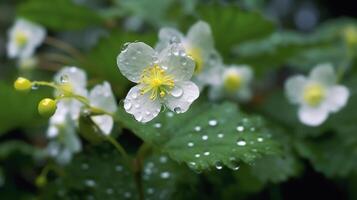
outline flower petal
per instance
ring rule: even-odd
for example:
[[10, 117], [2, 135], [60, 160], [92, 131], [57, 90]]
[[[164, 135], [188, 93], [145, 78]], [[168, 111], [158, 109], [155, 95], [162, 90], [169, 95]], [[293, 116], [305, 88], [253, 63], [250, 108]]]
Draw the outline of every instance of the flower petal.
[[62, 68], [59, 72], [57, 72], [54, 78], [54, 81], [58, 84], [69, 83], [72, 87], [74, 93], [85, 97], [87, 96], [87, 88], [86, 90], [87, 80], [86, 74], [83, 70], [73, 66], [69, 66], [71, 67], [66, 67]]
[[334, 86], [329, 89], [328, 94], [326, 101], [326, 107], [332, 112], [336, 112], [346, 105], [348, 99], [350, 94], [348, 88], [344, 86], [340, 85], [336, 85], [338, 86]]
[[187, 39], [189, 43], [189, 45], [193, 46], [193, 47], [201, 49], [203, 51], [211, 51], [214, 49], [214, 45], [211, 28], [210, 29], [210, 25], [203, 21], [199, 21], [193, 25], [189, 30], [187, 34]]
[[187, 111], [190, 106], [199, 96], [199, 89], [196, 85], [196, 84], [190, 81], [186, 81], [182, 82], [178, 82], [175, 86], [171, 92], [165, 99], [165, 105], [171, 110], [177, 113], [183, 113]]
[[136, 83], [139, 81], [143, 71], [146, 68], [152, 66], [155, 60], [155, 52], [151, 47], [146, 44], [142, 42], [137, 42], [135, 43], [131, 43], [118, 55], [117, 60], [117, 64], [122, 74], [131, 81]]
[[192, 76], [194, 71], [195, 66], [195, 62], [189, 57], [187, 55], [185, 52], [184, 48], [179, 44], [171, 44], [166, 48], [162, 51], [160, 52], [159, 57], [159, 66], [163, 68], [166, 72], [168, 74], [172, 75], [175, 81], [185, 81], [191, 79]]
[[323, 107], [313, 107], [303, 106], [299, 108], [298, 115], [301, 122], [307, 125], [312, 126], [317, 126], [321, 124], [327, 119], [328, 115], [328, 110]]
[[318, 65], [310, 72], [310, 76], [309, 78], [314, 81], [321, 83], [326, 86], [330, 86], [335, 84], [336, 82], [337, 77], [336, 77], [334, 69], [332, 65], [327, 63], [326, 64], [322, 64]]
[[159, 32], [159, 41], [155, 48], [157, 51], [161, 51], [166, 48], [169, 44], [174, 42], [178, 43], [182, 42], [183, 38], [183, 35], [177, 30], [173, 28], [163, 27], [165, 28], [161, 28]]
[[91, 118], [93, 121], [105, 135], [109, 135], [113, 127], [114, 123], [113, 118], [111, 116], [107, 115], [100, 115], [98, 116], [92, 116]]
[[110, 85], [108, 82], [104, 82], [104, 83], [100, 85], [96, 85], [90, 92], [89, 97], [90, 104], [94, 107], [102, 109], [110, 113], [114, 113], [117, 109], [117, 106], [116, 101], [112, 92], [112, 90]]
[[285, 92], [287, 97], [291, 103], [296, 104], [301, 103], [303, 100], [303, 91], [307, 81], [306, 77], [305, 77], [301, 75], [297, 75], [290, 78], [285, 82]]
[[150, 100], [150, 95], [149, 93], [141, 94], [140, 91], [141, 87], [142, 88], [141, 84], [131, 88], [126, 97], [124, 101], [124, 109], [129, 113], [133, 115], [137, 121], [145, 123], [151, 120], [156, 117], [159, 113], [161, 109], [161, 103], [158, 99], [154, 100]]

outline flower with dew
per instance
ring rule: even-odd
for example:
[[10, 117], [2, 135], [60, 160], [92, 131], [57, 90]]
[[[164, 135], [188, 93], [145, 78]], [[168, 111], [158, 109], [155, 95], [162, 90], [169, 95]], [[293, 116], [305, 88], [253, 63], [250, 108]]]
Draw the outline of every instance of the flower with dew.
[[323, 123], [327, 118], [329, 114], [337, 112], [346, 105], [349, 95], [349, 91], [347, 87], [337, 84], [337, 77], [333, 67], [329, 64], [321, 64], [317, 66], [310, 72], [309, 77], [298, 75], [292, 77], [287, 80], [285, 84], [285, 89], [287, 97], [292, 104], [298, 104], [300, 107], [298, 111], [298, 116], [301, 122], [310, 126], [317, 126]]
[[159, 51], [163, 49], [169, 45], [173, 43], [181, 43], [183, 46], [187, 54], [192, 57], [195, 62], [195, 67], [193, 81], [200, 87], [211, 83], [211, 77], [215, 72], [211, 69], [221, 62], [220, 56], [214, 47], [214, 42], [211, 29], [208, 23], [202, 21], [198, 21], [193, 25], [189, 29], [186, 36], [185, 36], [177, 30], [173, 28], [164, 28], [160, 29], [159, 36], [159, 41], [156, 48]]
[[26, 58], [31, 57], [34, 53], [35, 49], [42, 43], [46, 35], [46, 30], [42, 27], [38, 25], [23, 19], [18, 19], [13, 27], [8, 31], [9, 40], [7, 44], [7, 53], [10, 58]]
[[131, 43], [117, 56], [117, 64], [122, 74], [131, 81], [139, 84], [130, 89], [124, 101], [124, 107], [127, 112], [133, 115], [137, 121], [145, 123], [156, 117], [160, 111], [163, 104], [169, 109], [177, 113], [182, 113], [187, 111], [189, 107], [199, 96], [199, 90], [195, 83], [190, 81], [194, 71], [195, 63], [186, 53], [181, 44], [174, 43], [169, 45], [161, 51], [157, 52], [152, 48], [144, 43], [141, 42]]
[[251, 91], [250, 84], [253, 78], [253, 71], [249, 66], [245, 65], [232, 65], [224, 67], [217, 67], [217, 71], [216, 75], [211, 77], [212, 80], [215, 80], [211, 87], [209, 91], [209, 95], [210, 99], [215, 100], [219, 99], [223, 97], [228, 97], [233, 99], [237, 99], [241, 101], [248, 101], [251, 97]]
[[112, 114], [116, 112], [117, 108], [117, 104], [110, 85], [108, 82], [104, 82], [103, 84], [99, 85], [97, 85], [90, 91], [89, 96], [90, 105], [94, 108], [98, 108], [108, 113], [108, 114], [99, 115], [91, 116], [91, 118], [93, 121], [98, 127], [105, 135], [109, 135], [110, 134], [113, 127], [114, 123], [112, 116], [109, 114]]
[[69, 161], [73, 153], [79, 152], [81, 149], [81, 144], [76, 132], [81, 111], [83, 111], [85, 104], [77, 98], [82, 98], [83, 100], [87, 100], [92, 109], [100, 110], [99, 112], [104, 111], [108, 114], [96, 115], [90, 116], [93, 121], [103, 133], [107, 135], [111, 132], [113, 125], [113, 119], [109, 114], [111, 113], [115, 112], [117, 108], [115, 99], [110, 87], [109, 83], [105, 82], [101, 85], [96, 86], [88, 93], [86, 88], [87, 80], [86, 73], [81, 69], [74, 67], [65, 67], [56, 74], [54, 80], [59, 89], [59, 90], [54, 93], [57, 98], [57, 107], [56, 111], [49, 121], [49, 127], [47, 131], [47, 136], [52, 139], [53, 139], [48, 146], [49, 154], [56, 157], [57, 160], [61, 163], [65, 163]]

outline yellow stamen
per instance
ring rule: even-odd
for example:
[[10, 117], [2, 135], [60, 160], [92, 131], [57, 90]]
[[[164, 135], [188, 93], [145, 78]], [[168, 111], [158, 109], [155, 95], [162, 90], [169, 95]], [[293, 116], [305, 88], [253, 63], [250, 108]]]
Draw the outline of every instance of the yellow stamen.
[[151, 92], [150, 97], [151, 100], [155, 100], [158, 96], [163, 97], [174, 87], [174, 81], [172, 76], [166, 74], [164, 70], [160, 67], [157, 65], [155, 65], [145, 69], [142, 74], [141, 78], [139, 82], [145, 86], [140, 90], [141, 94], [144, 94], [148, 92]]
[[313, 84], [310, 84], [305, 87], [303, 93], [303, 98], [306, 103], [311, 106], [318, 106], [325, 97], [326, 93], [324, 88], [319, 84], [315, 84], [317, 83]]
[[18, 45], [22, 47], [23, 46], [27, 43], [28, 39], [27, 35], [23, 32], [21, 31], [17, 31], [15, 34], [15, 41]]
[[224, 88], [229, 92], [234, 92], [240, 89], [240, 88], [242, 84], [242, 77], [237, 73], [229, 73], [225, 76], [224, 81]]
[[187, 54], [192, 57], [192, 58], [195, 62], [195, 68], [194, 72], [195, 74], [199, 74], [202, 71], [203, 67], [203, 60], [201, 52], [201, 50], [197, 48], [188, 48], [187, 50]]

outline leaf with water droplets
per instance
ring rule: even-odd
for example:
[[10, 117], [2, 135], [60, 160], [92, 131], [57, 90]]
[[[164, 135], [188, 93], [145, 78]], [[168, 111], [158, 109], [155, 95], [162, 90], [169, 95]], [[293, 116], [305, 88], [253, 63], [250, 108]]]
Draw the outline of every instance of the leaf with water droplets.
[[184, 162], [190, 167], [197, 171], [208, 168], [216, 168], [217, 162], [232, 169], [238, 169], [240, 161], [250, 163], [262, 155], [275, 153], [279, 150], [277, 143], [272, 140], [270, 132], [265, 126], [262, 118], [249, 116], [240, 112], [235, 105], [229, 103], [225, 103], [221, 105], [203, 104], [195, 104], [188, 112], [180, 114], [173, 114], [172, 112], [162, 113], [158, 118], [147, 124], [141, 124], [137, 122], [120, 108], [116, 118], [127, 128], [132, 131], [146, 142], [151, 143], [165, 152], [173, 159], [179, 162]]

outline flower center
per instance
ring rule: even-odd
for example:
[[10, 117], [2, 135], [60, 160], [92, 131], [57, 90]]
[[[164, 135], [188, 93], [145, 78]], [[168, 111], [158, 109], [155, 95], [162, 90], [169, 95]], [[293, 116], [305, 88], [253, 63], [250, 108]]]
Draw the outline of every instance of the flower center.
[[357, 28], [352, 26], [349, 26], [347, 27], [343, 30], [344, 38], [347, 43], [347, 44], [352, 46], [357, 44]]
[[28, 39], [27, 35], [22, 31], [17, 31], [15, 35], [15, 41], [18, 45], [22, 47], [27, 43]]
[[239, 90], [242, 84], [242, 77], [237, 73], [229, 73], [225, 76], [224, 81], [224, 87], [227, 91], [232, 92]]
[[174, 81], [172, 76], [166, 74], [164, 70], [160, 67], [158, 65], [154, 65], [154, 66], [144, 69], [139, 82], [145, 86], [140, 90], [141, 94], [145, 94], [146, 93], [151, 92], [150, 97], [151, 100], [155, 100], [158, 96], [163, 97], [171, 91], [174, 86]]
[[305, 87], [303, 93], [303, 98], [306, 103], [311, 106], [316, 106], [320, 104], [321, 102], [325, 97], [325, 91], [323, 87], [319, 84], [310, 84]]
[[199, 74], [202, 71], [203, 67], [203, 61], [200, 49], [196, 48], [187, 48], [187, 54], [192, 57], [195, 62], [195, 68], [194, 72], [195, 74]]

